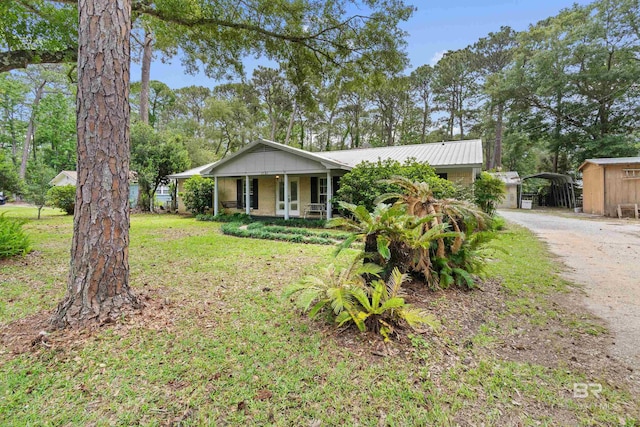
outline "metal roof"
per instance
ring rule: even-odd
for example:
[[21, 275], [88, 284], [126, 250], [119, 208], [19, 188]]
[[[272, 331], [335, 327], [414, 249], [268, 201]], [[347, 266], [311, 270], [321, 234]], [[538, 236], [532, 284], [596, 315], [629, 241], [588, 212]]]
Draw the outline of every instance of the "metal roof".
[[548, 172], [544, 172], [526, 176], [521, 179], [523, 181], [527, 179], [535, 178], [546, 179], [556, 183], [573, 183], [574, 181], [572, 177], [568, 175], [561, 174]]
[[211, 167], [217, 163], [218, 162], [212, 162], [214, 163], [205, 164], [205, 165], [190, 169], [189, 170], [174, 174], [168, 175], [167, 177], [171, 179], [183, 178], [187, 178], [191, 177], [195, 175], [201, 175], [202, 171]]
[[582, 164], [578, 169], [581, 170], [587, 163], [591, 163], [599, 165], [610, 165], [621, 164], [640, 163], [640, 157], [622, 157], [618, 158], [601, 158], [589, 159], [585, 160]]
[[264, 139], [260, 139], [244, 147], [238, 151], [216, 162], [205, 165], [176, 174], [168, 175], [169, 178], [186, 178], [196, 175], [210, 175], [216, 168], [249, 151], [259, 144], [265, 145], [320, 162], [327, 168], [349, 170], [364, 161], [375, 162], [382, 160], [390, 159], [402, 162], [414, 157], [417, 162], [425, 162], [434, 167], [447, 167], [466, 166], [481, 167], [483, 160], [481, 139], [398, 146], [354, 149], [324, 152], [311, 152]]
[[313, 153], [354, 167], [363, 161], [376, 162], [380, 160], [390, 159], [403, 162], [410, 158], [414, 158], [419, 162], [425, 162], [434, 167], [476, 166], [481, 167], [483, 161], [481, 139], [474, 140], [452, 141], [445, 142], [411, 145], [355, 149]]
[[506, 184], [519, 184], [521, 181], [519, 175], [517, 171], [508, 171], [504, 172], [490, 172], [490, 175], [494, 176], [502, 181]]

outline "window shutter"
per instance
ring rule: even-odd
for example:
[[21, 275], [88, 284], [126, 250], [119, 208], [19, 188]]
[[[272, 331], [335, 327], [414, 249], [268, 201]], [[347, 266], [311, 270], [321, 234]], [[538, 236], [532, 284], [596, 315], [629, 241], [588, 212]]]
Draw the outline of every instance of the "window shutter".
[[[336, 194], [340, 187], [340, 177], [338, 176], [333, 176], [332, 179], [332, 198], [336, 198]], [[336, 212], [335, 206], [336, 205], [332, 203], [332, 213]]]
[[311, 203], [318, 203], [319, 199], [318, 194], [318, 178], [316, 177], [312, 177], [310, 178], [311, 196]]
[[251, 201], [251, 207], [254, 209], [258, 209], [258, 199], [259, 201], [258, 192], [258, 179], [253, 179], [252, 185], [253, 187], [253, 193]]
[[237, 182], [237, 199], [236, 197], [237, 204], [237, 208], [241, 210], [244, 206], [243, 199], [243, 180], [241, 179], [237, 179], [236, 184]]

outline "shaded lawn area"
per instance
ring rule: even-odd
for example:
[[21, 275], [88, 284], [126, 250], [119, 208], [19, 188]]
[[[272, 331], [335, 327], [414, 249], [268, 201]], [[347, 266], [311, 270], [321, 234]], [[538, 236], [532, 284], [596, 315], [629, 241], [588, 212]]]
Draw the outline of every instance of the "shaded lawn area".
[[[414, 335], [384, 346], [377, 336], [337, 330], [321, 321], [302, 316], [281, 295], [284, 286], [332, 262], [333, 247], [237, 238], [220, 234], [219, 224], [170, 215], [137, 215], [132, 217], [130, 258], [132, 287], [149, 306], [140, 314], [86, 333], [52, 334], [48, 343], [35, 345], [30, 351], [16, 354], [7, 346], [0, 347], [0, 425], [164, 425], [173, 423], [185, 425], [461, 425], [637, 425], [639, 396], [624, 382], [623, 367], [603, 365], [597, 371], [585, 355], [585, 366], [568, 360], [575, 350], [562, 348], [570, 343], [604, 349], [604, 343], [612, 340], [596, 319], [556, 303], [576, 296], [556, 275], [557, 267], [540, 243], [519, 227], [500, 234], [499, 244], [510, 253], [495, 252], [489, 266], [490, 281], [474, 294], [457, 291], [430, 293], [410, 288], [408, 299], [442, 318], [443, 330]], [[44, 210], [44, 219], [26, 225], [36, 251], [26, 257], [0, 262], [0, 335], [11, 322], [52, 310], [65, 293], [73, 219]], [[573, 398], [574, 383], [602, 383], [603, 390], [599, 397]], [[35, 218], [35, 210], [8, 207], [9, 215]], [[346, 251], [338, 264], [356, 252]]]

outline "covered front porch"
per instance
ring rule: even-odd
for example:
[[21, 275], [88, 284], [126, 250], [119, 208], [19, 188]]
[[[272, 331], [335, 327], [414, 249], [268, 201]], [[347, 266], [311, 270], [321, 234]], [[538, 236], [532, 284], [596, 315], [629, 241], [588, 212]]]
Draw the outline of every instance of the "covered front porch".
[[330, 219], [332, 215], [332, 209], [331, 200], [337, 189], [340, 175], [327, 171], [323, 173], [307, 174], [294, 174], [284, 173], [280, 174], [232, 176], [213, 176], [215, 187], [213, 199], [213, 214], [230, 213], [240, 212], [255, 216], [280, 217], [285, 219], [301, 217], [308, 218], [323, 218]]

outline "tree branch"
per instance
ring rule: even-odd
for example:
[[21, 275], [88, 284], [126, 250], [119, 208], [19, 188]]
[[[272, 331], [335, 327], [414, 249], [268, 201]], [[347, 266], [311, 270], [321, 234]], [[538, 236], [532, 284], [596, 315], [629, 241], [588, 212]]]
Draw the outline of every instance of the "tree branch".
[[76, 47], [68, 47], [67, 49], [59, 51], [25, 50], [18, 50], [14, 51], [0, 52], [0, 72], [6, 72], [14, 69], [25, 68], [30, 64], [55, 63], [60, 63], [73, 62], [77, 61], [77, 56], [78, 52]]

